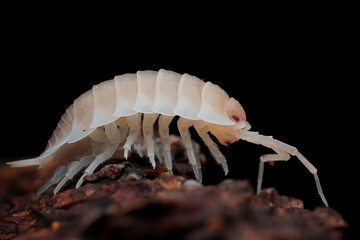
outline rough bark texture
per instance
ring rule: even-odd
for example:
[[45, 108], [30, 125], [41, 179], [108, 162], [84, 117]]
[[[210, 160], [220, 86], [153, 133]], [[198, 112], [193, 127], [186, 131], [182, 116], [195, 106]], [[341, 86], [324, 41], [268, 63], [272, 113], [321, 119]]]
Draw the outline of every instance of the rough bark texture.
[[253, 189], [248, 181], [226, 180], [217, 185], [203, 186], [192, 180], [192, 171], [183, 154], [183, 147], [179, 141], [174, 141], [172, 145], [176, 158], [174, 165], [175, 176], [170, 176], [164, 167], [160, 166], [155, 170], [150, 169], [146, 159], [138, 159], [134, 153], [129, 161], [117, 160], [102, 168], [94, 174], [88, 176], [84, 185], [78, 189], [73, 189], [75, 182], [71, 183], [55, 196], [52, 195], [53, 187], [37, 200], [35, 191], [48, 180], [56, 166], [50, 166], [40, 172], [35, 168], [11, 169], [5, 166], [0, 169], [0, 235], [0, 239], [14, 238], [19, 239], [141, 239], [194, 239], [198, 240], [225, 239], [331, 239], [342, 239], [343, 230], [348, 225], [337, 212], [330, 208], [320, 207], [312, 211], [303, 209], [303, 201], [293, 198], [279, 195], [274, 188], [264, 189], [260, 195], [255, 195]]

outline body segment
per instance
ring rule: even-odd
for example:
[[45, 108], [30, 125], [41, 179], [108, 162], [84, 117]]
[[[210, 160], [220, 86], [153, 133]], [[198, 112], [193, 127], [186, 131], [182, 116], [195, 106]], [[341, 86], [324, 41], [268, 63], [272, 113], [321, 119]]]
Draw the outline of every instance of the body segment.
[[137, 113], [138, 112], [133, 109], [133, 107], [136, 101], [138, 89], [137, 83], [137, 79], [136, 74], [122, 74], [124, 75], [116, 76], [114, 79], [116, 91], [116, 109], [113, 115], [117, 117], [128, 116], [133, 115]]
[[155, 97], [153, 106], [150, 108], [153, 112], [169, 116], [175, 116], [174, 110], [178, 102], [178, 88], [181, 77], [180, 74], [174, 72], [161, 69], [157, 75], [155, 87]]
[[91, 125], [90, 126], [91, 128], [95, 128], [106, 125], [115, 121], [119, 118], [114, 115], [116, 108], [116, 91], [115, 84], [114, 80], [108, 80], [96, 85], [92, 89], [94, 107]]
[[178, 88], [178, 101], [174, 111], [175, 114], [189, 119], [196, 120], [201, 119], [197, 116], [201, 109], [202, 101], [201, 95], [203, 86], [204, 86], [205, 82], [194, 76], [187, 74], [183, 74], [180, 80]]

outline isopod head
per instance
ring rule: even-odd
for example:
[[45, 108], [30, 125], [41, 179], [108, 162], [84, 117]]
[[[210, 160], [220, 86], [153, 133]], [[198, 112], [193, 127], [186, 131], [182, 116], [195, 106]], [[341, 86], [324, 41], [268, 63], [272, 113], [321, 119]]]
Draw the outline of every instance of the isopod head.
[[240, 132], [243, 130], [249, 130], [251, 126], [246, 120], [246, 116], [245, 112], [243, 108], [239, 102], [233, 98], [230, 98], [228, 102], [226, 112], [230, 120], [235, 123], [232, 125], [228, 125], [210, 124], [209, 127], [210, 132], [217, 138], [220, 143], [224, 145], [228, 145], [233, 143], [239, 139]]

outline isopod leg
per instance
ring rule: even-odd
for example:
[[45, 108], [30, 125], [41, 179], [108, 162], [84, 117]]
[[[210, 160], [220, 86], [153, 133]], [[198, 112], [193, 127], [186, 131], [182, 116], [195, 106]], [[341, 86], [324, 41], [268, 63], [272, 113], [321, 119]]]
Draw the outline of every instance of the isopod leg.
[[136, 142], [138, 143], [134, 143], [133, 146], [134, 149], [137, 154], [142, 158], [144, 157], [143, 148], [143, 143], [141, 142]]
[[162, 153], [161, 150], [161, 146], [162, 148], [161, 144], [160, 146], [158, 142], [154, 140], [154, 147], [155, 155], [161, 164], [164, 164], [163, 159]]
[[143, 124], [143, 132], [144, 138], [147, 148], [147, 155], [153, 168], [155, 169], [156, 165], [155, 160], [155, 150], [153, 137], [154, 131], [154, 124], [157, 119], [159, 114], [148, 114], [144, 113]]
[[265, 162], [276, 161], [287, 161], [290, 159], [290, 155], [286, 152], [282, 150], [275, 147], [272, 147], [272, 149], [278, 154], [270, 154], [262, 155], [260, 158], [259, 170], [257, 182], [257, 193], [259, 194], [262, 188], [263, 175], [264, 171], [264, 164]]
[[[268, 136], [264, 136], [257, 133], [257, 132], [244, 131], [240, 134], [239, 138], [256, 144], [260, 144], [269, 148], [273, 149], [277, 154], [270, 154], [262, 156], [260, 161], [259, 178], [262, 183], [263, 167], [263, 162], [268, 161], [273, 161], [286, 160], [285, 161], [289, 159], [289, 154], [297, 157], [303, 164], [314, 176], [318, 192], [322, 200], [327, 207], [328, 204], [321, 187], [320, 181], [317, 174], [317, 169], [294, 147]], [[258, 191], [262, 187], [258, 185]]]
[[186, 148], [189, 160], [193, 168], [195, 175], [196, 179], [200, 182], [202, 182], [202, 178], [201, 165], [195, 154], [192, 141], [191, 140], [191, 136], [189, 130], [189, 128], [193, 125], [194, 121], [192, 120], [180, 117], [177, 123], [180, 134]]
[[123, 147], [124, 151], [124, 156], [126, 160], [128, 156], [128, 152], [131, 150], [131, 146], [140, 139], [141, 129], [141, 118], [142, 114], [140, 113], [138, 113], [127, 117], [127, 122], [129, 129], [129, 134]]
[[107, 125], [105, 125], [105, 131], [106, 135], [110, 141], [103, 152], [97, 155], [94, 161], [87, 167], [82, 176], [78, 181], [76, 185], [76, 189], [80, 187], [82, 183], [84, 178], [88, 175], [94, 172], [97, 167], [105, 161], [109, 159], [115, 152], [119, 146], [121, 138], [122, 138], [120, 134], [119, 130], [116, 124], [115, 123], [111, 123]]
[[100, 128], [97, 129], [90, 134], [89, 137], [95, 142], [106, 142], [108, 141], [108, 137], [107, 139], [104, 129]]
[[79, 161], [74, 161], [69, 163], [68, 166], [68, 170], [65, 175], [60, 182], [56, 187], [54, 190], [54, 194], [55, 196], [66, 183], [69, 180], [73, 179], [74, 176], [83, 168], [87, 166], [93, 161], [95, 157], [92, 155], [87, 155], [82, 157], [81, 157]]
[[[94, 157], [95, 156], [87, 155], [80, 159], [80, 161], [75, 161], [71, 162], [66, 166], [59, 166], [55, 171], [53, 176], [49, 182], [39, 189], [36, 195], [38, 197], [44, 192], [51, 186], [58, 183], [54, 191], [54, 195], [60, 190], [62, 186], [84, 167], [90, 164]], [[93, 154], [97, 152], [101, 151], [103, 143], [106, 139], [105, 132], [101, 129], [97, 129], [90, 135], [91, 139], [97, 142], [93, 148]]]
[[118, 127], [120, 134], [120, 143], [124, 142], [126, 138], [127, 134], [128, 136], [129, 128], [127, 118], [128, 117], [122, 117], [120, 118], [115, 122], [116, 124], [119, 128]]
[[172, 169], [172, 163], [171, 150], [169, 134], [169, 126], [172, 120], [173, 120], [173, 116], [160, 115], [158, 123], [159, 127], [159, 133], [161, 140], [163, 148], [165, 161], [165, 165], [171, 175], [173, 174]]
[[60, 166], [58, 167], [57, 167], [52, 178], [43, 186], [37, 191], [36, 196], [38, 197], [50, 187], [55, 184], [57, 183], [63, 178], [67, 171], [67, 166]]
[[198, 134], [208, 148], [210, 152], [216, 161], [217, 163], [221, 165], [224, 171], [225, 175], [227, 175], [228, 171], [228, 167], [226, 159], [219, 149], [215, 142], [213, 142], [208, 133], [208, 128], [206, 123], [202, 121], [196, 121], [194, 125], [195, 128]]

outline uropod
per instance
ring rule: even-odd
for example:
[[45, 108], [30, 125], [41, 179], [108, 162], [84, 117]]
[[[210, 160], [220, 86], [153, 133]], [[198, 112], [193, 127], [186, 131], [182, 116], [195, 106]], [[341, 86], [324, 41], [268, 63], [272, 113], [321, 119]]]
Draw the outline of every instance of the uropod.
[[[48, 162], [68, 156], [78, 156], [77, 161], [71, 161], [65, 166], [61, 166], [56, 169], [52, 178], [37, 193], [38, 197], [52, 185], [57, 184], [54, 190], [54, 195], [70, 180], [78, 173], [84, 169], [83, 173], [77, 183], [76, 188], [81, 186], [84, 178], [95, 171], [98, 166], [108, 160], [119, 150], [123, 151], [123, 157], [127, 158], [132, 148], [142, 156], [142, 145], [145, 145], [146, 153], [153, 168], [157, 167], [155, 157], [162, 160], [171, 175], [172, 173], [172, 160], [169, 135], [169, 125], [175, 116], [179, 116], [177, 126], [186, 149], [189, 161], [193, 168], [196, 179], [201, 183], [202, 177], [200, 161], [195, 153], [189, 130], [190, 126], [194, 128], [209, 150], [216, 162], [221, 165], [225, 173], [229, 173], [226, 160], [216, 144], [209, 136], [209, 131], [222, 145], [228, 145], [241, 139], [273, 149], [275, 153], [261, 156], [258, 177], [257, 190], [258, 194], [261, 189], [265, 161], [286, 161], [290, 159], [290, 155], [296, 156], [302, 163], [314, 176], [318, 192], [325, 205], [328, 206], [320, 184], [316, 168], [294, 147], [268, 136], [250, 131], [250, 125], [246, 120], [245, 111], [237, 100], [230, 98], [226, 92], [217, 85], [210, 82], [206, 82], [194, 76], [161, 69], [157, 71], [138, 71], [137, 73], [120, 75], [111, 80], [105, 81], [95, 86], [90, 90], [79, 96], [63, 115], [52, 135], [44, 152], [36, 158], [7, 162], [12, 167], [20, 167], [38, 165], [42, 169]], [[154, 140], [154, 127], [156, 123], [160, 139], [160, 144]]]

